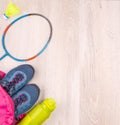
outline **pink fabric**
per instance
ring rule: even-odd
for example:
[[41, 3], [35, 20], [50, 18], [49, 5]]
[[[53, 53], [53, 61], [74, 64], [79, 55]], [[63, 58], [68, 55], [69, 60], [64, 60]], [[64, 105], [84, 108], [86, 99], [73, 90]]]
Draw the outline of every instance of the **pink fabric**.
[[12, 125], [12, 124], [14, 120], [14, 104], [11, 98], [5, 91], [1, 86], [0, 84], [0, 125]]
[[0, 79], [4, 78], [6, 74], [2, 71], [0, 71]]

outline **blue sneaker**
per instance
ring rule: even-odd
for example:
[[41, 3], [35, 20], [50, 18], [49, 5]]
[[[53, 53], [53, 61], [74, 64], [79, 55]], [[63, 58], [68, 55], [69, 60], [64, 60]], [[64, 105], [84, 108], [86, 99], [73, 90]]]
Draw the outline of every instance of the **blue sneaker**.
[[0, 81], [0, 85], [5, 89], [7, 93], [11, 96], [17, 92], [19, 90], [26, 84], [31, 80], [34, 74], [34, 70], [32, 66], [25, 64], [23, 65], [21, 65], [15, 68], [8, 72], [6, 76], [1, 80]]
[[29, 84], [25, 86], [19, 91], [14, 95], [13, 94], [12, 98], [14, 102], [15, 108], [15, 118], [16, 118], [20, 115], [26, 112], [35, 104], [38, 99], [40, 92], [40, 90], [38, 86], [34, 84]]

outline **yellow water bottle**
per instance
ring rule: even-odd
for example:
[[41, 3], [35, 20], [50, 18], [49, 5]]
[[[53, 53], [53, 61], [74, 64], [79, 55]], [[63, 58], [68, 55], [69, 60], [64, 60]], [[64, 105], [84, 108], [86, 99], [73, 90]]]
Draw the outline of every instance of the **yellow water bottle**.
[[29, 112], [28, 113], [23, 119], [20, 123], [17, 124], [19, 125], [41, 125], [44, 121], [48, 119], [51, 113], [55, 110], [56, 106], [56, 101], [55, 103], [54, 99], [50, 98], [46, 99], [42, 102], [42, 103], [37, 105]]

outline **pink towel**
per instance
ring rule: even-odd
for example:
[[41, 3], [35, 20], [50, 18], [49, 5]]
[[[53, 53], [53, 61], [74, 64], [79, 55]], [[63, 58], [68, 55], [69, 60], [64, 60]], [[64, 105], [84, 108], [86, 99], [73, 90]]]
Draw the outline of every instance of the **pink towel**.
[[2, 71], [0, 71], [0, 79], [1, 81], [2, 77], [3, 79], [6, 74]]
[[14, 120], [14, 104], [11, 98], [5, 91], [1, 86], [0, 84], [0, 125], [12, 125], [12, 124]]

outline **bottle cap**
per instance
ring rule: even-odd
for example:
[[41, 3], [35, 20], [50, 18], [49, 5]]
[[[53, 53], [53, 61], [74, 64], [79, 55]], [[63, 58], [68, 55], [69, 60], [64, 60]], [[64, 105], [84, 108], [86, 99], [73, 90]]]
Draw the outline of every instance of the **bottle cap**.
[[47, 105], [48, 108], [51, 112], [55, 110], [56, 106], [56, 104], [55, 100], [51, 98], [48, 98], [44, 100], [43, 103]]

